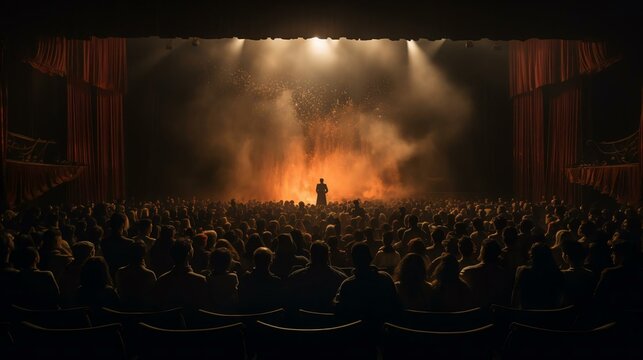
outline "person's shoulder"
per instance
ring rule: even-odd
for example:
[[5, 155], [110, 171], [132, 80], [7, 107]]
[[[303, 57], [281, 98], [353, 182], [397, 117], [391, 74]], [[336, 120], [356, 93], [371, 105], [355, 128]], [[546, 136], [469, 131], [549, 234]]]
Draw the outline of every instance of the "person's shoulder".
[[462, 274], [469, 273], [473, 273], [478, 272], [483, 268], [483, 264], [482, 263], [478, 263], [478, 264], [471, 265], [464, 267], [461, 271]]
[[310, 269], [309, 267], [303, 267], [305, 268], [298, 269], [290, 273], [288, 277], [288, 280], [294, 281], [299, 280], [307, 275]]
[[205, 283], [207, 281], [205, 276], [202, 275], [191, 271], [187, 273], [187, 276], [197, 281]]

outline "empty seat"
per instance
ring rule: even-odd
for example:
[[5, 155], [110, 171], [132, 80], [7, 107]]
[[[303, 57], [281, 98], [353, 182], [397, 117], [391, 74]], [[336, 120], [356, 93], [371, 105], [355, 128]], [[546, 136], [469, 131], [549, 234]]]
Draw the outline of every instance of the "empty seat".
[[467, 310], [455, 312], [434, 312], [411, 310], [405, 310], [401, 312], [394, 323], [400, 326], [413, 329], [431, 331], [460, 331], [476, 329], [491, 323], [488, 313], [479, 308], [475, 308]]
[[13, 332], [16, 349], [19, 358], [28, 359], [63, 359], [67, 360], [78, 359], [125, 359], [126, 355], [120, 331], [120, 324], [112, 324], [94, 327], [84, 328], [48, 329], [23, 321]]
[[22, 321], [26, 321], [32, 324], [47, 328], [83, 328], [92, 326], [89, 316], [88, 308], [83, 307], [66, 309], [44, 310], [37, 310], [24, 308], [16, 305], [12, 305], [12, 317], [14, 322], [18, 323]]
[[361, 321], [357, 321], [344, 325], [327, 328], [307, 329], [285, 327], [258, 321], [257, 326], [258, 339], [257, 352], [259, 359], [343, 359], [374, 359], [376, 354], [373, 340], [366, 337]]
[[215, 328], [178, 330], [174, 329], [165, 329], [149, 325], [144, 323], [140, 323], [141, 344], [140, 359], [234, 359], [244, 360], [246, 355], [243, 329], [245, 325], [238, 323]]
[[510, 332], [506, 339], [502, 353], [504, 359], [558, 359], [573, 360], [620, 358], [629, 358], [623, 348], [621, 342], [614, 337], [614, 322], [592, 330], [572, 331], [546, 329], [515, 323], [510, 326]]
[[464, 331], [447, 332], [429, 331], [407, 328], [385, 322], [381, 342], [382, 354], [384, 359], [409, 359], [413, 358], [458, 359], [491, 359], [493, 352], [492, 332], [493, 328], [492, 324], [475, 329]]

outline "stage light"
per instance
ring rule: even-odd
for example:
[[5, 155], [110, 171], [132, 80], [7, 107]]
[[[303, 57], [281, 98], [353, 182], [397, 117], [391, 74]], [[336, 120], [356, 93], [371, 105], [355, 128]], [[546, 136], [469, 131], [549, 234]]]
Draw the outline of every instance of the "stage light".
[[469, 40], [465, 42], [465, 47], [468, 48], [472, 48], [474, 45], [473, 41]]
[[309, 39], [311, 46], [311, 50], [315, 53], [321, 55], [328, 53], [329, 49], [329, 40], [325, 39], [321, 39], [317, 37], [312, 37], [314, 38]]

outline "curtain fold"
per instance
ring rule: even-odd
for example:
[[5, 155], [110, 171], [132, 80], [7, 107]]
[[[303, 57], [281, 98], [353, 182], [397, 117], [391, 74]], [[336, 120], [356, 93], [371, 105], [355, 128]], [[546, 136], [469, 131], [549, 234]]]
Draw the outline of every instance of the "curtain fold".
[[70, 200], [76, 202], [83, 201], [89, 199], [96, 199], [99, 193], [95, 187], [96, 175], [95, 165], [94, 136], [94, 128], [92, 118], [92, 93], [91, 88], [88, 84], [78, 81], [68, 80], [67, 87], [67, 160], [71, 161], [78, 164], [87, 166], [87, 170], [76, 180], [70, 183], [68, 189], [68, 195]]
[[587, 167], [567, 168], [567, 175], [570, 182], [592, 187], [596, 190], [604, 194], [616, 199], [619, 203], [635, 205], [639, 203], [641, 194], [641, 170], [639, 164]]
[[578, 43], [579, 67], [579, 72], [582, 74], [586, 74], [598, 72], [613, 64], [621, 59], [621, 55], [614, 53], [613, 49], [610, 48], [606, 42], [592, 42], [582, 41]]
[[85, 167], [80, 166], [64, 165], [55, 165], [13, 161], [7, 161], [7, 165], [8, 173], [7, 177], [8, 199], [9, 204], [16, 204], [35, 199], [51, 189], [64, 183], [71, 181], [80, 175]]
[[0, 210], [5, 210], [8, 206], [6, 179], [7, 172], [6, 167], [7, 144], [8, 128], [8, 94], [6, 76], [6, 64], [5, 60], [6, 52], [4, 45], [4, 42], [0, 42]]
[[543, 96], [541, 89], [517, 96], [513, 100], [513, 157], [514, 179], [514, 191], [519, 198], [535, 201], [540, 200], [545, 194], [545, 164], [544, 141], [544, 119]]
[[123, 117], [123, 99], [122, 94], [98, 89], [97, 96], [96, 116], [97, 120], [97, 137], [96, 135], [97, 155], [98, 183], [102, 197], [111, 199], [124, 197], [124, 150]]
[[101, 39], [94, 37], [88, 42], [89, 61], [84, 62], [89, 65], [88, 75], [89, 77], [86, 81], [101, 89], [116, 91], [122, 93], [126, 93], [126, 75], [127, 71], [126, 50], [126, 40], [121, 38], [111, 38]]
[[48, 38], [39, 40], [36, 45], [36, 51], [34, 57], [26, 61], [36, 69], [46, 74], [52, 75], [65, 76], [67, 73], [67, 52], [68, 44], [66, 38], [57, 37], [53, 38]]
[[123, 121], [123, 95], [126, 91], [127, 71], [126, 40], [121, 38], [93, 38], [86, 40], [71, 40], [62, 38], [44, 39], [38, 41], [36, 55], [28, 61], [34, 68], [49, 74], [67, 76], [67, 160], [87, 166], [86, 171], [68, 186], [69, 199], [74, 202], [98, 201], [124, 197], [124, 144]]
[[546, 194], [549, 199], [555, 195], [559, 200], [564, 200], [568, 203], [573, 203], [578, 200], [577, 187], [568, 181], [565, 169], [576, 164], [578, 160], [578, 152], [581, 133], [581, 95], [580, 86], [576, 83], [566, 87], [559, 93], [552, 96], [549, 100], [548, 138], [549, 142], [547, 149], [548, 157], [546, 177]]

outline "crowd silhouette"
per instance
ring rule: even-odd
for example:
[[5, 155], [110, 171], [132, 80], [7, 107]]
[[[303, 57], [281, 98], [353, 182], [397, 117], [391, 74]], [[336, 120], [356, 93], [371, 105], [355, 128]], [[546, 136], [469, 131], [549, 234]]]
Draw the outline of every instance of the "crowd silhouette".
[[[569, 329], [589, 330], [621, 318], [623, 312], [643, 310], [643, 286], [641, 208], [600, 209], [564, 204], [556, 200], [537, 202], [490, 200], [453, 200], [358, 201], [311, 205], [290, 201], [241, 203], [168, 198], [164, 201], [102, 203], [74, 206], [31, 207], [2, 213], [0, 296], [2, 321], [11, 322], [16, 307], [34, 310], [47, 310], [83, 307], [94, 313], [106, 308], [118, 311], [150, 312], [181, 308], [185, 311], [205, 311], [223, 314], [250, 314], [282, 309], [330, 314], [343, 324], [360, 320], [370, 330], [403, 319], [405, 310], [424, 314], [466, 312], [472, 309], [488, 313], [501, 309], [555, 311], [572, 306], [575, 320]], [[476, 326], [473, 322], [461, 330], [470, 330]]]

